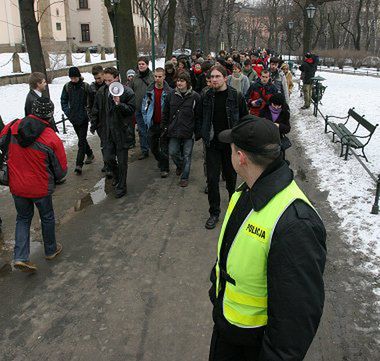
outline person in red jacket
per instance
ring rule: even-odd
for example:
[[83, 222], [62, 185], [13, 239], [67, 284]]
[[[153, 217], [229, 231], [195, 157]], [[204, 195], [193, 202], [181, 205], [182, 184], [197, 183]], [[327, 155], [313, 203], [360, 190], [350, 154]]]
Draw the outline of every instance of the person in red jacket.
[[63, 144], [52, 128], [48, 120], [53, 117], [54, 109], [53, 103], [48, 98], [39, 98], [34, 101], [31, 114], [24, 118], [8, 124], [0, 134], [0, 146], [4, 147], [5, 143], [9, 140], [8, 153], [9, 187], [13, 197], [17, 213], [14, 254], [14, 267], [26, 272], [33, 272], [37, 270], [37, 266], [30, 261], [30, 227], [34, 212], [34, 204], [38, 209], [41, 220], [45, 257], [48, 261], [54, 259], [62, 250], [62, 245], [56, 242], [55, 233], [55, 219], [52, 201], [52, 195], [56, 182], [64, 178], [67, 172], [67, 161]]
[[268, 104], [271, 97], [278, 92], [277, 88], [271, 83], [270, 78], [270, 74], [268, 70], [263, 70], [261, 73], [261, 77], [255, 82], [251, 85], [246, 95], [246, 99], [249, 110], [251, 115], [259, 116], [261, 110]]

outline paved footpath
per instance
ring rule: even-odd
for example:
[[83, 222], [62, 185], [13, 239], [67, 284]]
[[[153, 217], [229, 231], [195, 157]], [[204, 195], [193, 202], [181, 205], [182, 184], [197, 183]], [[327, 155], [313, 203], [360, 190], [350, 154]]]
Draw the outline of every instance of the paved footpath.
[[[209, 272], [215, 260], [216, 245], [220, 226], [210, 232], [204, 228], [208, 208], [207, 197], [203, 192], [204, 183], [201, 145], [196, 144], [189, 187], [184, 189], [177, 186], [178, 180], [173, 171], [167, 179], [160, 179], [155, 160], [133, 161], [130, 166], [127, 197], [116, 200], [112, 195], [112, 187], [101, 179], [99, 153], [95, 164], [88, 167], [82, 178], [69, 175], [67, 183], [59, 187], [54, 197], [59, 221], [57, 237], [64, 245], [63, 252], [56, 261], [48, 262], [43, 259], [37, 222], [35, 226], [32, 259], [40, 267], [36, 274], [30, 275], [14, 271], [0, 276], [0, 360], [57, 360], [168, 361], [207, 360], [209, 343], [212, 327], [210, 303], [208, 299]], [[364, 276], [354, 269], [358, 262], [344, 247], [337, 230], [338, 218], [327, 205], [326, 195], [316, 190], [317, 179], [307, 160], [302, 158], [302, 149], [294, 138], [294, 148], [289, 155], [301, 186], [315, 203], [326, 222], [329, 234], [329, 260], [326, 271], [326, 303], [324, 316], [316, 338], [307, 356], [307, 361], [376, 360], [376, 321], [369, 292], [361, 288], [359, 280]], [[5, 212], [7, 238], [13, 231], [14, 214], [10, 197], [1, 194], [1, 213]], [[226, 193], [223, 188], [223, 207], [226, 208]], [[69, 157], [71, 162], [74, 156], [71, 150]], [[353, 292], [346, 292], [349, 286]]]

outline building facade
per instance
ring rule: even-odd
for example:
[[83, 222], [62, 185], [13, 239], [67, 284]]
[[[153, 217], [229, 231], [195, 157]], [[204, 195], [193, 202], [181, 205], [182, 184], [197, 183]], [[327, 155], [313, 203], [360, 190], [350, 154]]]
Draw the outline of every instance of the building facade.
[[[62, 1], [50, 0], [40, 0], [35, 2], [35, 10], [36, 18], [39, 22], [39, 28], [42, 46], [45, 50], [62, 52], [69, 48], [75, 51], [77, 48], [98, 47], [103, 47], [111, 49], [114, 47], [113, 32], [106, 8], [104, 4], [104, 0], [66, 0]], [[16, 0], [0, 0], [0, 51], [4, 52], [21, 51], [24, 43], [18, 6]], [[131, 0], [136, 41], [138, 45], [150, 40], [150, 34], [149, 27], [145, 19], [141, 16], [137, 5]]]

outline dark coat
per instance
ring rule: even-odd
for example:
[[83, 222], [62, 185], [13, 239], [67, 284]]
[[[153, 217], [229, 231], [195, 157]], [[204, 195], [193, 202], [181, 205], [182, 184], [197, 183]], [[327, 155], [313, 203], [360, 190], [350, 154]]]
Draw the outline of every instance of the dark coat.
[[92, 82], [89, 87], [89, 109], [91, 110], [94, 104], [95, 96], [97, 92], [104, 84], [103, 82], [101, 85], [100, 85], [95, 82]]
[[82, 78], [78, 83], [74, 83], [70, 82], [66, 83], [62, 90], [61, 99], [61, 107], [63, 111], [69, 120], [73, 125], [81, 125], [88, 122], [89, 118], [88, 114], [90, 109], [89, 106], [89, 84], [84, 82]]
[[190, 72], [191, 79], [192, 85], [193, 90], [199, 94], [200, 94], [203, 88], [207, 85], [206, 76], [204, 73], [199, 74], [195, 74], [194, 70], [192, 69]]
[[35, 100], [39, 98], [39, 97], [35, 91], [31, 89], [27, 95], [24, 108], [25, 116], [26, 117], [31, 114], [32, 114], [32, 106]]
[[304, 84], [311, 84], [312, 82], [311, 78], [313, 78], [317, 69], [316, 65], [313, 63], [311, 63], [304, 61], [301, 65], [299, 69], [302, 73], [302, 79]]
[[[203, 93], [201, 98], [202, 110], [202, 116], [200, 130], [200, 135], [203, 139], [206, 146], [209, 146], [213, 136], [213, 131], [212, 122], [214, 113], [215, 90], [211, 88], [204, 93]], [[229, 128], [231, 128], [239, 122], [240, 118], [248, 114], [247, 106], [243, 96], [239, 93], [233, 88], [227, 85], [228, 93], [226, 104], [227, 117]]]
[[[278, 119], [274, 122], [278, 124], [279, 124], [279, 131], [282, 136], [290, 132], [291, 128], [290, 125], [290, 114], [289, 105], [285, 104], [282, 109], [281, 114], [280, 112]], [[272, 121], [272, 116], [271, 112], [269, 108], [269, 104], [267, 104], [260, 112], [260, 117], [262, 117]]]
[[136, 109], [135, 102], [135, 95], [131, 88], [124, 86], [124, 92], [120, 97], [120, 104], [116, 105], [110, 96], [108, 86], [103, 85], [96, 94], [93, 108], [91, 112], [91, 130], [98, 130], [103, 142], [111, 141], [115, 143], [117, 148], [129, 148], [134, 142], [134, 137], [133, 116]]
[[[245, 96], [251, 114], [259, 116], [261, 110], [268, 104], [271, 97], [278, 92], [277, 88], [270, 82], [263, 84], [259, 78], [253, 83], [252, 83], [248, 91]], [[260, 100], [262, 101], [260, 106], [254, 107], [251, 105], [252, 101]]]
[[[262, 361], [303, 360], [306, 353], [316, 333], [323, 310], [324, 300], [324, 292], [323, 275], [326, 258], [326, 232], [323, 223], [315, 211], [307, 204], [300, 200], [295, 200], [286, 210], [279, 220], [274, 230], [268, 257], [267, 268], [268, 310], [268, 322], [266, 326], [253, 329], [240, 328], [230, 324], [225, 318], [222, 311], [222, 297], [225, 291], [220, 291], [220, 296], [215, 300], [215, 268], [210, 275], [214, 285], [210, 291], [210, 298], [214, 305], [213, 316], [216, 328], [228, 342], [239, 346], [246, 345], [251, 346], [256, 342], [260, 342], [261, 350], [258, 360]], [[259, 211], [265, 207], [274, 196], [288, 186], [293, 179], [293, 173], [284, 160], [276, 159], [265, 171], [256, 182], [250, 191], [249, 204], [255, 211]], [[225, 250], [221, 257], [220, 263], [224, 261], [230, 249], [227, 243], [221, 247]], [[245, 183], [238, 189], [243, 191], [248, 188]], [[229, 220], [235, 220], [235, 209]], [[225, 287], [222, 282], [222, 290]]]
[[172, 73], [167, 72], [167, 70], [165, 70], [165, 80], [168, 84], [170, 88], [174, 89], [176, 87], [175, 78], [175, 71], [174, 69]]
[[183, 95], [176, 89], [174, 89], [166, 96], [163, 110], [161, 126], [169, 138], [191, 139], [194, 133], [199, 134], [200, 130], [201, 106], [199, 94], [190, 89]]

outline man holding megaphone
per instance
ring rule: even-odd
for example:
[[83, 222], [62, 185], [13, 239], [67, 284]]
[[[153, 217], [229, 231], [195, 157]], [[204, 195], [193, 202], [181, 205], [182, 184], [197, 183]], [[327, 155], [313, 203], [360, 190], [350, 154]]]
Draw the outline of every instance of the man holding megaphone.
[[133, 143], [133, 115], [135, 111], [135, 95], [131, 88], [121, 84], [119, 78], [119, 71], [113, 67], [104, 68], [104, 79], [105, 85], [99, 89], [95, 97], [94, 105], [92, 110], [91, 131], [93, 132], [102, 127], [104, 150], [104, 161], [108, 169], [112, 172], [114, 181], [115, 191], [116, 198], [122, 197], [126, 194], [127, 188], [126, 184], [128, 164], [128, 150]]

